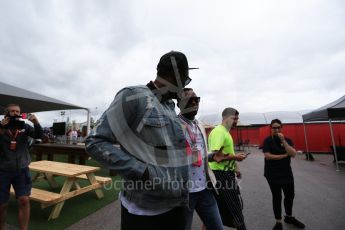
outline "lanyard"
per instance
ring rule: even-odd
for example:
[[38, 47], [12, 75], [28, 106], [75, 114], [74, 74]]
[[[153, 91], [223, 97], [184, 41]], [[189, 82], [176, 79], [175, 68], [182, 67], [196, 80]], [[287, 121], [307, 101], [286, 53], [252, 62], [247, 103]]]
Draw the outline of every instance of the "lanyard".
[[[189, 127], [187, 123], [186, 125], [186, 129], [191, 139], [192, 144], [193, 144], [195, 147], [197, 142], [196, 138], [197, 134], [195, 135], [193, 133]], [[197, 133], [197, 129], [196, 128], [196, 133]]]
[[11, 130], [8, 130], [9, 136], [11, 137], [12, 141], [15, 141], [19, 133], [19, 129], [18, 131], [17, 129], [14, 135]]
[[[200, 167], [202, 164], [202, 157], [201, 152], [198, 148], [197, 145], [197, 141], [198, 129], [199, 131], [197, 124], [195, 124], [195, 136], [191, 129], [186, 121], [184, 121], [182, 117], [182, 121], [185, 125], [185, 127], [191, 140], [192, 144], [192, 149], [186, 138], [186, 149], [187, 155], [192, 157], [192, 166]], [[191, 126], [193, 127], [193, 122]]]
[[[181, 117], [181, 121], [184, 123], [189, 136], [190, 136], [191, 141], [194, 146], [196, 146], [197, 140], [198, 128], [197, 124], [195, 124], [196, 128], [195, 126], [195, 132], [196, 134], [194, 135], [189, 126], [188, 122], [184, 120], [183, 116], [182, 115], [178, 115]], [[192, 125], [190, 126], [193, 126], [193, 122]]]

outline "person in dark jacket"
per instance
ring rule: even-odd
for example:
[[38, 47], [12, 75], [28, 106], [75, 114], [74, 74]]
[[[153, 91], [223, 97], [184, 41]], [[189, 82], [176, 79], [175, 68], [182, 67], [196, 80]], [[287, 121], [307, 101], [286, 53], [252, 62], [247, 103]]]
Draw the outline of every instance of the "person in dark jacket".
[[21, 110], [19, 105], [15, 104], [9, 104], [5, 110], [5, 117], [1, 120], [0, 129], [0, 229], [4, 229], [6, 214], [10, 192], [11, 185], [13, 186], [19, 206], [18, 213], [19, 229], [27, 229], [28, 227], [30, 216], [30, 206], [29, 197], [31, 193], [31, 179], [29, 170], [30, 158], [28, 147], [29, 147], [29, 138], [41, 139], [43, 132], [38, 120], [34, 114], [28, 114], [30, 115], [26, 118], [35, 125], [33, 127], [20, 120], [21, 116]]
[[[150, 82], [146, 85], [128, 86], [118, 92], [109, 108], [104, 112], [94, 133], [88, 136], [86, 140], [86, 149], [89, 155], [104, 166], [117, 172], [123, 179], [123, 188], [120, 194], [121, 208], [121, 230], [147, 229], [154, 230], [158, 229], [185, 230], [186, 222], [186, 213], [189, 192], [187, 186], [189, 175], [189, 170], [185, 138], [180, 121], [175, 112], [175, 104], [171, 99], [176, 99], [183, 89], [191, 80], [189, 76], [189, 67], [186, 55], [177, 51], [172, 51], [162, 56], [157, 66], [157, 75], [155, 80]], [[113, 145], [118, 142], [120, 146]]]
[[272, 230], [283, 230], [281, 212], [282, 190], [284, 193], [284, 204], [286, 215], [284, 219], [285, 222], [293, 225], [299, 228], [304, 228], [305, 225], [292, 216], [293, 199], [295, 195], [294, 188], [294, 179], [291, 167], [291, 157], [295, 157], [297, 153], [293, 146], [293, 142], [288, 138], [286, 138], [282, 132], [282, 122], [278, 119], [271, 120], [271, 135], [264, 140], [263, 147], [263, 152], [265, 156], [265, 165], [264, 176], [266, 177], [272, 193], [273, 207], [276, 223]]

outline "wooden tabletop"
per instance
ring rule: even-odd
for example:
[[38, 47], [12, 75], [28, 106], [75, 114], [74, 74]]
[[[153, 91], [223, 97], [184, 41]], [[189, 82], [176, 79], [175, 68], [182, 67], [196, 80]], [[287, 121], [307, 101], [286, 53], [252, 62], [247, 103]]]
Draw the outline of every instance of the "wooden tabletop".
[[73, 177], [84, 174], [91, 173], [98, 171], [101, 168], [97, 167], [96, 167], [81, 165], [72, 164], [59, 162], [42, 160], [43, 161], [39, 161], [33, 162], [29, 165], [30, 170], [40, 172], [46, 173], [50, 173], [55, 175], [59, 175], [69, 177]]

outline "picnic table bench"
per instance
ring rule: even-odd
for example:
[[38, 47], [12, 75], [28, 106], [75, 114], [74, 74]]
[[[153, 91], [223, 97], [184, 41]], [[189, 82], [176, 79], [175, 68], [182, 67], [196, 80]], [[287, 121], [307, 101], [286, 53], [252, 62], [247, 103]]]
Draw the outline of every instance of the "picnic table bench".
[[[66, 163], [42, 160], [44, 161], [40, 161], [32, 162], [29, 167], [31, 171], [38, 173], [34, 180], [45, 178], [52, 189], [58, 186], [53, 176], [61, 176], [66, 177], [60, 193], [56, 193], [42, 189], [36, 188], [32, 188], [30, 198], [30, 200], [36, 201], [41, 203], [41, 208], [45, 208], [54, 205], [48, 220], [55, 219], [59, 217], [61, 211], [65, 201], [81, 194], [94, 190], [98, 198], [103, 198], [104, 194], [100, 187], [112, 182], [111, 178], [105, 177], [95, 176], [94, 173], [99, 170], [99, 167], [95, 167], [82, 165], [78, 165]], [[80, 180], [85, 180], [89, 181], [89, 185], [82, 187], [79, 183]], [[14, 194], [13, 188], [11, 188], [11, 193]]]
[[[42, 208], [45, 207], [47, 207], [51, 205], [56, 201], [60, 199], [61, 199], [62, 195], [57, 193], [51, 192], [44, 190], [36, 188], [32, 188], [31, 190], [31, 194], [29, 198], [34, 201], [39, 202], [42, 204]], [[15, 192], [12, 186], [10, 192], [13, 195], [15, 195]]]

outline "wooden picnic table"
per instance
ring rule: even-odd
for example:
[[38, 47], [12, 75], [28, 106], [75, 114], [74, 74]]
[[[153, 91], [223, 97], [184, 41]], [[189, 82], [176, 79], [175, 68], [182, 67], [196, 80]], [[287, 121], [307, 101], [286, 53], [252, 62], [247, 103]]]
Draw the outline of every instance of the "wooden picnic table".
[[[43, 160], [41, 161], [32, 162], [29, 167], [31, 171], [37, 172], [37, 175], [43, 176], [47, 181], [51, 187], [57, 187], [57, 183], [54, 179], [54, 176], [61, 176], [65, 177], [65, 181], [59, 194], [39, 189], [33, 189], [30, 198], [37, 201], [40, 201], [43, 208], [54, 205], [48, 220], [58, 218], [59, 216], [65, 201], [71, 198], [90, 191], [94, 190], [98, 198], [103, 198], [104, 194], [101, 188], [104, 184], [111, 182], [111, 178], [103, 177], [96, 177], [94, 173], [98, 171], [101, 168], [96, 167], [66, 163]], [[85, 180], [89, 181], [89, 185], [82, 187], [77, 182], [81, 180]]]
[[36, 144], [32, 145], [33, 151], [35, 153], [37, 161], [42, 160], [43, 155], [47, 155], [47, 159], [51, 161], [55, 160], [54, 159], [54, 155], [56, 154], [60, 154], [67, 155], [68, 157], [68, 162], [74, 164], [77, 157], [78, 159], [79, 157], [79, 164], [84, 165], [85, 165], [86, 160], [89, 156], [86, 151], [85, 149], [85, 145], [83, 144], [77, 144], [79, 145], [73, 144], [65, 144], [49, 143], [45, 143], [43, 144]]

